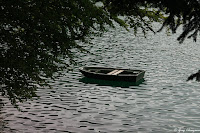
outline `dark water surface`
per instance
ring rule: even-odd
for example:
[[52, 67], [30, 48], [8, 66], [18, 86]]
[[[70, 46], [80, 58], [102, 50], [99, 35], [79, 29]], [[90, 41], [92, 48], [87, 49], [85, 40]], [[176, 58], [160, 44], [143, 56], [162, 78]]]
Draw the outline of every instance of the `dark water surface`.
[[[66, 73], [66, 75], [58, 78], [52, 83], [53, 89], [49, 89], [41, 88], [37, 90], [37, 94], [41, 98], [31, 100], [20, 104], [21, 112], [12, 106], [6, 98], [2, 97], [0, 103], [5, 103], [0, 105], [0, 132], [10, 133], [8, 132], [30, 133], [40, 132], [55, 133], [64, 132], [87, 133], [101, 132], [108, 133], [128, 132], [132, 133], [136, 132], [141, 133], [177, 133], [181, 130], [188, 132], [193, 132], [191, 130], [195, 130], [195, 133], [200, 132], [200, 83], [194, 81], [186, 82], [187, 77], [200, 69], [200, 47], [199, 40], [196, 44], [190, 40], [186, 40], [183, 44], [179, 44], [176, 40], [176, 36], [167, 36], [164, 32], [156, 35], [148, 34], [146, 39], [139, 34], [136, 38], [132, 33], [120, 28], [112, 31], [112, 29], [101, 37], [95, 37], [92, 41], [95, 45], [84, 44], [86, 49], [90, 50], [93, 54], [76, 53], [80, 57], [75, 59], [80, 65], [76, 66], [73, 72]], [[83, 82], [83, 77], [78, 70], [79, 67], [85, 65], [89, 66], [94, 65], [112, 67], [119, 67], [135, 69], [142, 69], [146, 71], [144, 82], [137, 86], [132, 85], [124, 86], [112, 86], [104, 84], [100, 84]]]

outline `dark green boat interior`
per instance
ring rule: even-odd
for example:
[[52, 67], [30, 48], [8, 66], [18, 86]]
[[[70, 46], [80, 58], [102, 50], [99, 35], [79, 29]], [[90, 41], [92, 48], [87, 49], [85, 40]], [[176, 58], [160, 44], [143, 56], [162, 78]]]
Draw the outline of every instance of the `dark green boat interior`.
[[[87, 69], [87, 71], [95, 73], [108, 74], [108, 73], [114, 71], [112, 70], [117, 70], [115, 69]], [[125, 70], [118, 75], [136, 75], [140, 73], [142, 71], [138, 70]]]

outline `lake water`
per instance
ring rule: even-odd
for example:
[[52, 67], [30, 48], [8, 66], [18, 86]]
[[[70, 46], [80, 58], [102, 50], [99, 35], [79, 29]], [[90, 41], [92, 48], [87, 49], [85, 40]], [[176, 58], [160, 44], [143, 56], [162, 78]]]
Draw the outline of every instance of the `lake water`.
[[[43, 88], [39, 88], [36, 93], [41, 98], [30, 100], [20, 104], [21, 112], [12, 106], [7, 98], [1, 96], [1, 101], [4, 105], [0, 104], [0, 132], [10, 133], [8, 132], [30, 133], [41, 132], [56, 133], [60, 132], [89, 133], [93, 133], [97, 132], [106, 133], [130, 132], [147, 133], [174, 133], [183, 132], [200, 132], [200, 83], [193, 81], [186, 82], [187, 77], [191, 74], [197, 72], [200, 68], [200, 49], [199, 40], [196, 44], [191, 40], [186, 40], [183, 44], [179, 44], [176, 40], [177, 35], [168, 36], [163, 32], [155, 35], [150, 32], [145, 39], [140, 32], [136, 38], [132, 31], [128, 32], [121, 28], [117, 28], [116, 30], [112, 29], [106, 33], [101, 37], [95, 37], [90, 41], [94, 44], [83, 44], [83, 46], [93, 54], [79, 53], [75, 59], [78, 65], [74, 67], [74, 71], [68, 73], [64, 71], [67, 75], [58, 77], [55, 81], [51, 81], [52, 89]], [[77, 68], [84, 65], [89, 66], [94, 65], [112, 67], [120, 67], [134, 69], [142, 69], [146, 71], [145, 77], [145, 81], [137, 86], [132, 85], [124, 86], [116, 86], [83, 82], [83, 77]]]

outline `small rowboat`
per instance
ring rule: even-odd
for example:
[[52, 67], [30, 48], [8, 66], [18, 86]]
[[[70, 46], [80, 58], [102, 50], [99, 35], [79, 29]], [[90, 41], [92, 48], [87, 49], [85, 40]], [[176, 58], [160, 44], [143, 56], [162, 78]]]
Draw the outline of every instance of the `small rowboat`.
[[80, 71], [85, 77], [99, 79], [105, 80], [120, 81], [124, 81], [137, 82], [143, 79], [145, 72], [144, 70], [134, 70], [128, 69], [114, 68], [98, 67], [84, 67], [80, 68]]

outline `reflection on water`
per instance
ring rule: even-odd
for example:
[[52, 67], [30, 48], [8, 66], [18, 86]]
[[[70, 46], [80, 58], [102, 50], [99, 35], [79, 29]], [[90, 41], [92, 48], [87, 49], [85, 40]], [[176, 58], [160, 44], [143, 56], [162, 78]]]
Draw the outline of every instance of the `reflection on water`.
[[95, 84], [101, 86], [106, 86], [119, 87], [126, 88], [132, 86], [139, 86], [143, 81], [144, 83], [144, 79], [139, 80], [141, 81], [136, 82], [132, 82], [120, 81], [116, 81], [102, 80], [91, 78], [83, 77], [85, 78], [81, 78], [79, 81], [84, 83], [91, 84]]
[[[94, 54], [77, 53], [79, 58], [74, 59], [81, 65], [75, 67], [73, 72], [66, 72], [66, 75], [58, 77], [55, 81], [49, 81], [53, 88], [51, 89], [41, 88], [37, 89], [36, 94], [41, 98], [27, 101], [19, 104], [21, 112], [12, 106], [7, 98], [0, 97], [4, 105], [0, 110], [0, 120], [4, 120], [3, 130], [5, 133], [16, 132], [44, 132], [53, 133], [62, 132], [85, 133], [103, 132], [104, 133], [132, 132], [147, 133], [169, 133], [176, 132], [175, 129], [183, 127], [184, 128], [200, 130], [200, 88], [199, 82], [193, 81], [186, 82], [187, 78], [191, 73], [195, 73], [199, 69], [200, 63], [199, 59], [200, 55], [200, 45], [187, 40], [183, 44], [179, 44], [176, 40], [176, 36], [166, 36], [164, 32], [157, 35], [149, 34], [146, 39], [140, 36], [136, 37], [130, 32], [120, 29], [112, 30], [100, 37], [94, 38], [92, 41], [95, 45], [84, 46]], [[138, 85], [123, 85], [116, 83], [118, 85], [86, 79], [81, 74], [78, 69], [81, 66], [94, 66], [92, 65], [111, 67], [118, 67], [134, 69], [141, 69], [147, 71], [144, 77], [145, 81]]]

